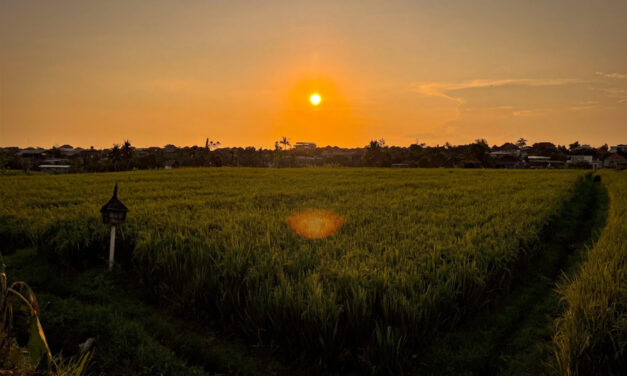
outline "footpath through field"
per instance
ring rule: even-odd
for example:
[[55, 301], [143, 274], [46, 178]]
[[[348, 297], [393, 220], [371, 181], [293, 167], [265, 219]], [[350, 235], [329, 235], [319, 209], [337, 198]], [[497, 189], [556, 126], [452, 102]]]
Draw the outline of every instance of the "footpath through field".
[[574, 200], [566, 206], [560, 216], [546, 233], [534, 253], [516, 270], [512, 271], [514, 278], [510, 287], [499, 300], [457, 329], [437, 341], [427, 356], [416, 365], [421, 374], [444, 375], [524, 375], [555, 374], [553, 337], [555, 319], [561, 315], [557, 285], [565, 276], [572, 275], [577, 269], [584, 253], [595, 243], [607, 217], [608, 197], [605, 188], [599, 183], [589, 179], [581, 182]]

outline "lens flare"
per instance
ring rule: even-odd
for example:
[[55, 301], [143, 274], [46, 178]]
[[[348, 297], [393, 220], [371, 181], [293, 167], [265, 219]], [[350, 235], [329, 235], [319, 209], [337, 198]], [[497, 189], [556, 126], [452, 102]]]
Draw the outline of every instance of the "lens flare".
[[333, 235], [344, 223], [344, 218], [341, 216], [329, 210], [308, 210], [306, 211], [294, 214], [287, 218], [287, 224], [298, 234], [303, 237], [310, 239], [321, 239]]

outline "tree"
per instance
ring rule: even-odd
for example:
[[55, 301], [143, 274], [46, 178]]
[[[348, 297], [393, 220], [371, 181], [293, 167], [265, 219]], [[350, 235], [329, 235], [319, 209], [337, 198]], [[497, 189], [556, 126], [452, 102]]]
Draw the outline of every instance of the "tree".
[[290, 140], [287, 137], [283, 136], [281, 140], [278, 142], [282, 145], [283, 145], [282, 149], [285, 150], [290, 146], [291, 146]]
[[120, 159], [122, 163], [122, 170], [131, 170], [134, 166], [135, 153], [133, 148], [129, 140], [125, 140], [123, 145], [120, 149]]
[[121, 160], [121, 153], [120, 148], [118, 144], [114, 144], [112, 149], [109, 153], [108, 157], [112, 164], [112, 170], [114, 171], [118, 171]]
[[575, 141], [575, 142], [569, 145], [570, 152], [571, 151], [572, 151], [580, 146], [579, 142], [577, 141]]
[[525, 138], [521, 138], [514, 144], [517, 146], [520, 148], [521, 148], [527, 144], [527, 140]]
[[364, 161], [366, 166], [375, 167], [382, 167], [390, 163], [389, 159], [389, 155], [384, 151], [385, 139], [380, 139], [378, 140], [372, 140], [366, 148], [366, 152], [364, 155]]
[[380, 150], [382, 145], [376, 140], [372, 140], [367, 147], [370, 151], [376, 151]]
[[480, 139], [476, 139], [474, 143], [480, 146], [484, 149], [489, 150], [490, 148], [488, 143], [486, 139], [482, 138]]

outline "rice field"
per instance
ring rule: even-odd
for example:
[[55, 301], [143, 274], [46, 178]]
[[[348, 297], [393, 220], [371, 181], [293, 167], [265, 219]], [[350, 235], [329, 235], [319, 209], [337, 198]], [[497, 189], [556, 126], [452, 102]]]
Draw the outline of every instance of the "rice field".
[[8, 176], [0, 178], [0, 234], [3, 253], [34, 244], [40, 255], [63, 267], [74, 269], [103, 267], [108, 247], [109, 228], [101, 222], [99, 208], [110, 198], [114, 184], [119, 183], [119, 197], [130, 210], [125, 224], [119, 228], [116, 252], [119, 269], [134, 276], [138, 285], [160, 301], [193, 316], [195, 321], [224, 325], [252, 343], [266, 345], [286, 355], [300, 357], [334, 369], [340, 364], [354, 364], [379, 371], [394, 370], [409, 353], [419, 353], [440, 333], [453, 329], [462, 319], [485, 306], [508, 285], [518, 263], [535, 252], [536, 245], [574, 194], [585, 173], [570, 170], [516, 171], [440, 169], [270, 169], [222, 168], [52, 176]]
[[598, 241], [588, 253], [578, 273], [571, 279], [565, 281], [559, 289], [565, 308], [564, 314], [556, 323], [556, 333], [554, 339], [559, 373], [565, 375], [614, 374], [618, 375], [627, 373], [627, 174], [614, 171], [603, 171], [600, 175], [608, 192], [610, 202], [609, 213], [606, 226], [602, 231]]

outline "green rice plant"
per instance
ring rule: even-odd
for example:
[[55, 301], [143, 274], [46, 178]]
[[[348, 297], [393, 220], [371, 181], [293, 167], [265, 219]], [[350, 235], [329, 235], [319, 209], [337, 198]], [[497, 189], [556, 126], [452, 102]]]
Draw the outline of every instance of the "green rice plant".
[[627, 374], [627, 193], [627, 176], [626, 172], [604, 171], [600, 174], [603, 183], [607, 188], [610, 200], [609, 214], [606, 227], [602, 231], [597, 242], [589, 252], [578, 273], [572, 279], [564, 281], [559, 287], [565, 309], [563, 316], [556, 321], [556, 331], [554, 339], [558, 372], [562, 375], [590, 375], [594, 374], [615, 375]]
[[[254, 342], [266, 345], [288, 356], [304, 356], [324, 367], [335, 367], [337, 362], [356, 363], [374, 370], [390, 369], [408, 348], [425, 348], [439, 332], [455, 327], [462, 319], [488, 303], [510, 283], [513, 268], [529, 254], [564, 206], [576, 193], [577, 182], [584, 174], [578, 171], [406, 170], [330, 168], [288, 170], [219, 168], [53, 176], [1, 176], [0, 216], [8, 216], [23, 224], [42, 254], [60, 263], [84, 267], [83, 261], [106, 248], [108, 228], [99, 222], [98, 209], [109, 197], [114, 183], [120, 183], [119, 197], [130, 210], [127, 223], [119, 227], [122, 239], [127, 239], [133, 275], [146, 292], [200, 321], [217, 321]], [[310, 210], [330, 211], [345, 219], [338, 232], [320, 240], [302, 237], [287, 224], [288, 216]]]

